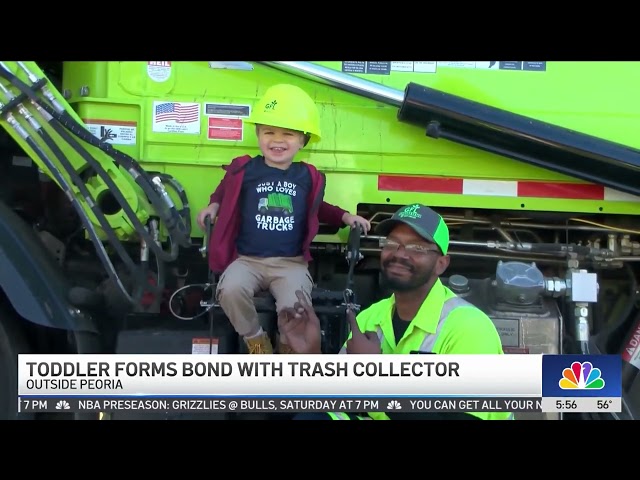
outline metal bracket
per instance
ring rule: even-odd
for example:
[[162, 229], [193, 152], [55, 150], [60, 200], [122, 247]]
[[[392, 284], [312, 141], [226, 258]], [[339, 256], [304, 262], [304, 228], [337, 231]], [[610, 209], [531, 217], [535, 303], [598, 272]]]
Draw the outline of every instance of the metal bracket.
[[355, 294], [353, 290], [346, 288], [343, 293], [343, 301], [342, 305], [351, 310], [356, 314], [360, 312], [361, 306], [355, 302]]

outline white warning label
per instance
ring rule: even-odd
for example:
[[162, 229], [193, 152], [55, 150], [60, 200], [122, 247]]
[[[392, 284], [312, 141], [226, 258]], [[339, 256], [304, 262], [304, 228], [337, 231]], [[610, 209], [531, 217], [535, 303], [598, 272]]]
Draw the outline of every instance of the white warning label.
[[192, 338], [192, 354], [218, 354], [218, 338]]
[[83, 120], [91, 134], [103, 141], [116, 145], [135, 145], [137, 137], [137, 123], [132, 121], [116, 121], [100, 119], [87, 119]]
[[160, 82], [164, 82], [168, 80], [171, 76], [172, 66], [170, 61], [148, 61], [147, 64], [147, 74], [152, 81]]
[[543, 61], [438, 61], [436, 65], [440, 68], [456, 68], [469, 69], [492, 70], [528, 71], [529, 72], [541, 71], [543, 72], [547, 70], [547, 62]]
[[435, 73], [437, 69], [437, 61], [391, 61], [391, 71], [402, 72], [429, 73]]

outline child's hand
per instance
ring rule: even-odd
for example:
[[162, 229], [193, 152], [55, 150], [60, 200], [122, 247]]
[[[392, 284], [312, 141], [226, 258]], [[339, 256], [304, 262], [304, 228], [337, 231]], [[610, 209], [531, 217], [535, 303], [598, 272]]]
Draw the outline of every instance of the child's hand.
[[348, 225], [355, 228], [357, 224], [361, 225], [363, 229], [365, 234], [370, 230], [371, 226], [369, 221], [362, 217], [357, 215], [353, 215], [347, 212], [343, 217], [343, 222]]
[[204, 223], [207, 216], [211, 218], [212, 224], [215, 219], [218, 210], [219, 204], [215, 203], [208, 206], [200, 211], [197, 216], [197, 223], [203, 231], [206, 228]]

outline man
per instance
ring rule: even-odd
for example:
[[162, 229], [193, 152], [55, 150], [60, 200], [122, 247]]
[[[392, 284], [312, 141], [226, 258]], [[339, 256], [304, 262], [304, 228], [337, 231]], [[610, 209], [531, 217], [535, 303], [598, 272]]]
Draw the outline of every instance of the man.
[[[449, 230], [441, 216], [425, 205], [415, 204], [401, 208], [392, 217], [378, 224], [376, 232], [385, 237], [381, 253], [381, 270], [384, 284], [392, 292], [391, 296], [375, 303], [355, 317], [352, 311], [347, 311], [352, 333], [340, 353], [355, 354], [409, 354], [413, 352], [441, 354], [503, 354], [500, 338], [491, 319], [480, 310], [456, 295], [440, 281], [440, 277], [449, 266]], [[282, 312], [278, 319], [280, 334], [287, 345], [280, 353], [321, 354], [319, 320], [303, 295], [299, 292], [296, 307]], [[512, 415], [505, 412], [461, 414], [400, 414], [366, 413], [367, 419], [429, 419], [433, 418], [454, 419], [511, 419]], [[354, 414], [322, 414], [325, 419], [354, 419]]]

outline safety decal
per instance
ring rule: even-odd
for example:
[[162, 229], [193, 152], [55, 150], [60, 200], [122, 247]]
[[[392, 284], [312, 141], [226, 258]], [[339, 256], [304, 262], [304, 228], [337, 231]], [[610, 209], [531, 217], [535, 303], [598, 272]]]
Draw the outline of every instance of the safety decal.
[[546, 71], [546, 61], [482, 61], [478, 62], [474, 61], [438, 61], [437, 64], [438, 68], [452, 68], [475, 69], [503, 70], [538, 71]]
[[249, 117], [251, 110], [250, 105], [238, 104], [205, 103], [205, 115], [210, 115], [230, 117]]
[[427, 73], [435, 73], [437, 69], [437, 61], [392, 61], [390, 67], [391, 65], [391, 71], [400, 72]]
[[168, 61], [153, 61], [147, 62], [147, 74], [150, 79], [154, 81], [159, 83], [167, 81], [170, 78], [172, 69], [172, 62]]
[[451, 68], [493, 70], [528, 71], [546, 71], [547, 67], [547, 61], [435, 61], [343, 61], [342, 64], [342, 72], [354, 74], [365, 74], [388, 75], [392, 72], [409, 73], [436, 73], [438, 68]]
[[192, 338], [192, 354], [218, 354], [218, 338]]
[[82, 119], [90, 133], [102, 141], [115, 145], [135, 145], [137, 140], [137, 122], [133, 121], [129, 121], [100, 119]]
[[493, 318], [493, 322], [500, 337], [503, 346], [514, 347], [519, 347], [520, 329], [520, 324], [518, 320], [514, 319]]
[[208, 130], [207, 139], [212, 140], [239, 141], [243, 141], [243, 120], [240, 118], [235, 118], [208, 116], [208, 124], [207, 126]]
[[391, 62], [387, 61], [344, 61], [342, 64], [342, 71], [346, 73], [359, 74], [389, 75], [391, 70]]
[[242, 70], [247, 71], [253, 71], [253, 66], [251, 63], [242, 61], [210, 61], [208, 66], [212, 69]]
[[188, 134], [200, 134], [200, 118], [201, 106], [199, 103], [154, 101], [152, 108], [152, 132]]
[[525, 181], [514, 181], [471, 179], [454, 177], [389, 175], [379, 175], [378, 180], [378, 190], [383, 191], [410, 192], [464, 195], [514, 197], [570, 199], [575, 200], [590, 200], [640, 202], [640, 197], [599, 185], [586, 183], [582, 184], [565, 182]]

